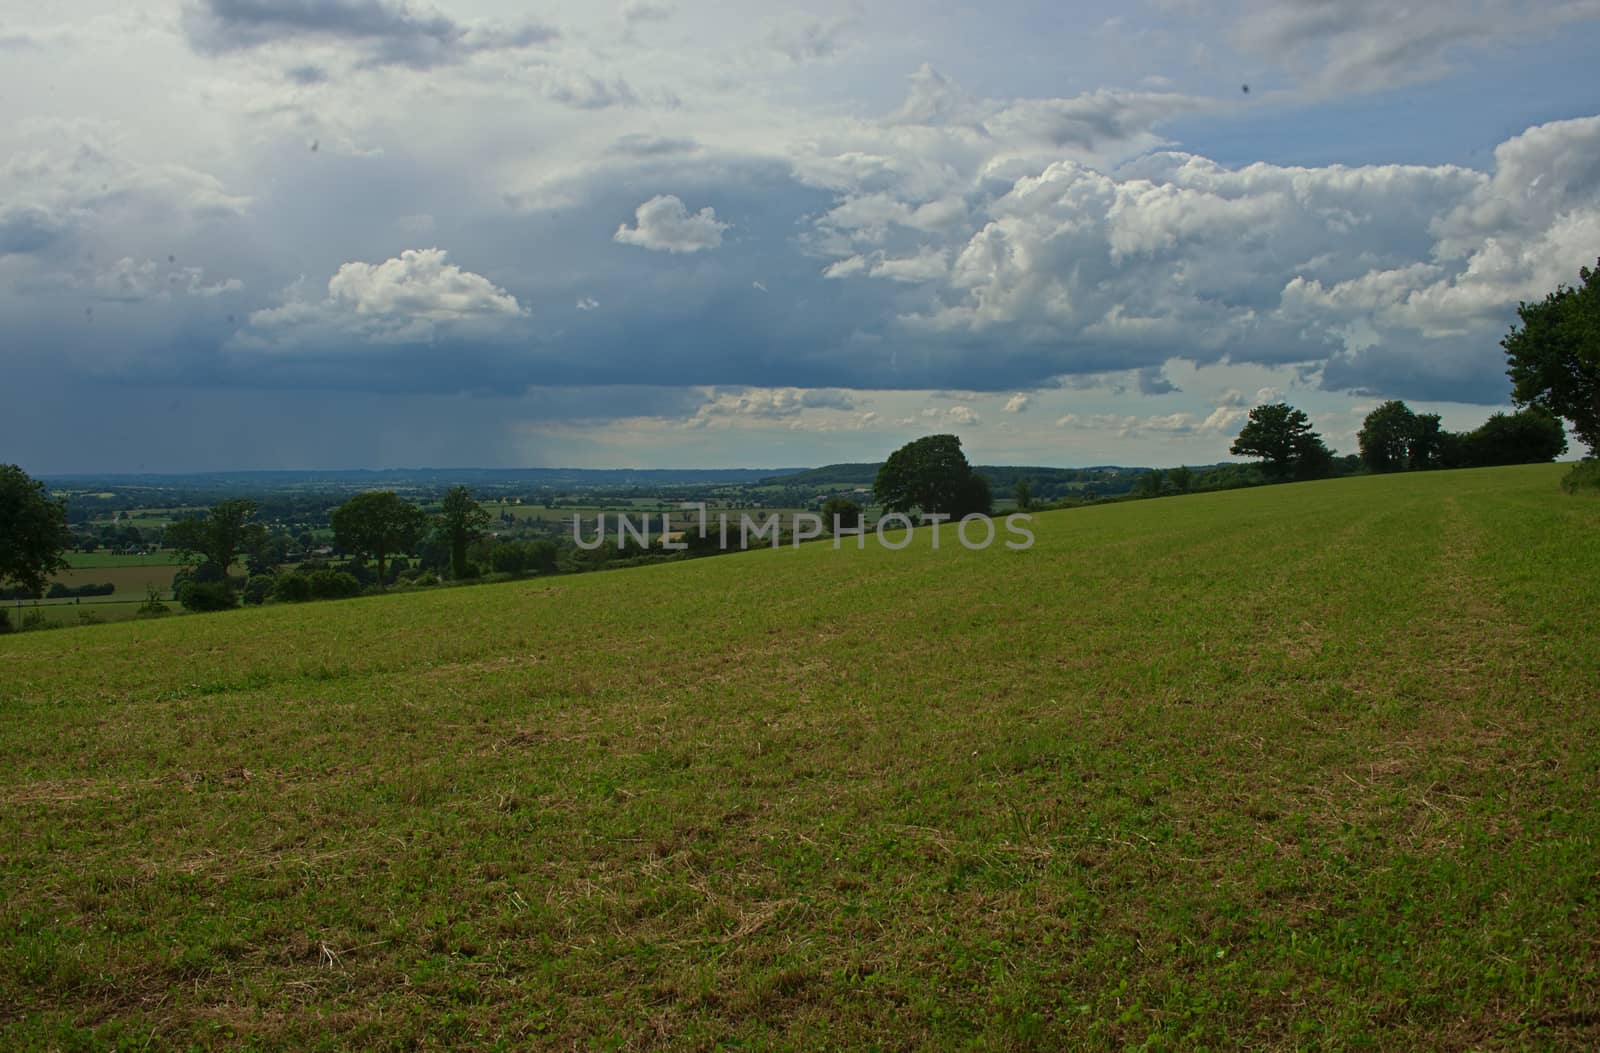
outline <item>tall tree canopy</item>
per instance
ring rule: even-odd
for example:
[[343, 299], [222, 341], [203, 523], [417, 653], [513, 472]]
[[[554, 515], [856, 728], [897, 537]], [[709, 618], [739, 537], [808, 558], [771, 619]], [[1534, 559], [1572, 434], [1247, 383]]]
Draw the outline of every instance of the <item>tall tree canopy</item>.
[[1576, 288], [1563, 285], [1539, 302], [1519, 304], [1520, 326], [1514, 326], [1501, 343], [1508, 356], [1508, 375], [1513, 383], [1513, 398], [1519, 406], [1539, 406], [1571, 422], [1576, 433], [1589, 447], [1591, 455], [1600, 455], [1600, 261], [1595, 269], [1580, 268], [1581, 284]]
[[71, 540], [67, 525], [65, 502], [51, 499], [42, 482], [30, 478], [17, 464], [0, 465], [0, 586], [9, 585], [37, 594], [43, 592], [50, 576], [68, 566], [63, 554]]
[[452, 578], [460, 580], [466, 577], [468, 546], [483, 534], [490, 521], [490, 513], [478, 503], [466, 486], [458, 485], [449, 490], [443, 500], [439, 528], [450, 545]]
[[379, 588], [385, 588], [387, 559], [390, 554], [407, 551], [416, 546], [426, 527], [426, 515], [420, 508], [401, 499], [393, 491], [372, 491], [357, 495], [338, 507], [331, 515], [331, 524], [339, 545], [354, 554], [373, 558], [377, 565]]
[[1250, 412], [1248, 421], [1230, 449], [1233, 455], [1260, 457], [1264, 473], [1272, 480], [1320, 478], [1332, 472], [1333, 456], [1317, 433], [1313, 431], [1307, 414], [1284, 403], [1259, 405]]
[[990, 512], [992, 498], [987, 481], [973, 470], [962, 451], [958, 436], [945, 434], [929, 436], [913, 441], [892, 454], [878, 472], [874, 489], [876, 498], [890, 512], [908, 513], [915, 509], [928, 514], [943, 514], [958, 518], [969, 514]]
[[248, 499], [230, 499], [213, 506], [205, 516], [176, 521], [167, 527], [164, 536], [164, 544], [176, 550], [180, 558], [186, 561], [197, 559], [212, 564], [225, 575], [240, 552], [261, 544], [265, 536], [265, 529], [261, 524], [249, 522], [257, 510], [256, 502]]

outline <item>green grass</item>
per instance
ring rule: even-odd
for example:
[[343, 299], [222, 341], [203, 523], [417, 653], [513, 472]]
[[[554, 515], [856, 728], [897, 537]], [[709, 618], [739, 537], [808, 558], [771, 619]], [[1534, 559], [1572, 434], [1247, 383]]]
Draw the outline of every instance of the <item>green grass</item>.
[[133, 568], [142, 567], [169, 567], [175, 569], [178, 565], [174, 553], [169, 550], [163, 550], [153, 554], [143, 555], [118, 555], [105, 551], [99, 551], [91, 553], [72, 552], [67, 554], [66, 559], [73, 570], [86, 569]]
[[792, 1049], [1591, 1048], [1600, 1043], [1600, 645], [1600, 502], [1560, 494], [1558, 466], [1345, 480], [1097, 507], [1039, 516], [1031, 551], [910, 548], [835, 551], [825, 544], [602, 574], [0, 637], [0, 1047], [25, 1048], [375, 1048]]

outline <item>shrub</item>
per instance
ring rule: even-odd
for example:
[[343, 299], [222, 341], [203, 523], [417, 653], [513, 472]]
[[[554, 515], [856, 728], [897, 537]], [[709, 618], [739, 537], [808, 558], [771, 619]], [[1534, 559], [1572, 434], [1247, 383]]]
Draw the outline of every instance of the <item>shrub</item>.
[[50, 599], [64, 598], [77, 595], [76, 591], [59, 582], [55, 582], [50, 585], [45, 594], [45, 598]]
[[242, 597], [244, 603], [252, 605], [260, 605], [273, 593], [275, 580], [273, 575], [267, 574], [258, 574], [250, 577], [247, 581], [243, 590]]
[[0, 635], [11, 633], [14, 629], [11, 623], [8, 610], [4, 608], [0, 608]]
[[432, 571], [423, 571], [416, 576], [414, 580], [415, 585], [421, 587], [426, 587], [437, 586], [439, 583], [439, 577]]
[[1600, 491], [1600, 460], [1592, 459], [1585, 459], [1572, 467], [1561, 480], [1561, 487], [1567, 494], [1576, 494], [1583, 490]]
[[308, 575], [297, 571], [279, 574], [273, 585], [273, 598], [280, 602], [305, 602], [312, 598], [311, 586]]
[[170, 608], [161, 600], [159, 590], [153, 585], [147, 585], [147, 596], [145, 602], [137, 609], [136, 614], [141, 617], [156, 617], [170, 613]]
[[215, 611], [231, 609], [237, 606], [237, 600], [226, 580], [201, 582], [195, 581], [186, 582], [179, 591], [179, 602], [187, 609], [193, 611]]
[[316, 599], [336, 599], [353, 597], [359, 595], [362, 589], [361, 582], [351, 574], [344, 571], [320, 570], [312, 573], [308, 578], [311, 596]]

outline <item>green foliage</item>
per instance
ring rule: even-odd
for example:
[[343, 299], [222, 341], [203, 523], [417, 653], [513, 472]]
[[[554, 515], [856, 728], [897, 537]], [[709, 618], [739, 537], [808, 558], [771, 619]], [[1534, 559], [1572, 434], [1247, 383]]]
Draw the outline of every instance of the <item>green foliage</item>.
[[359, 595], [363, 588], [357, 578], [347, 572], [328, 569], [315, 570], [307, 575], [308, 587], [311, 598], [320, 600], [349, 598]]
[[41, 482], [31, 479], [17, 464], [0, 465], [0, 588], [9, 583], [32, 594], [42, 593], [51, 575], [69, 567], [63, 553], [71, 544], [64, 501], [52, 500]]
[[1167, 475], [1167, 480], [1176, 491], [1181, 494], [1190, 492], [1194, 485], [1195, 473], [1189, 468], [1185, 466], [1181, 466], [1168, 470]]
[[242, 592], [241, 598], [244, 603], [250, 605], [262, 605], [273, 592], [275, 585], [275, 576], [270, 574], [257, 574], [250, 577], [246, 582]]
[[1166, 473], [1159, 469], [1149, 471], [1139, 474], [1132, 491], [1133, 496], [1140, 498], [1149, 498], [1159, 496], [1162, 491]]
[[237, 596], [226, 581], [188, 581], [178, 591], [178, 599], [182, 606], [190, 611], [205, 612], [231, 609], [237, 606]]
[[205, 516], [179, 520], [167, 526], [163, 543], [177, 551], [180, 560], [210, 562], [226, 573], [242, 551], [263, 545], [266, 530], [261, 524], [249, 522], [257, 509], [256, 503], [248, 499], [233, 499], [223, 501], [212, 507]]
[[1586, 490], [1600, 492], [1600, 460], [1592, 459], [1585, 459], [1571, 468], [1562, 478], [1561, 487], [1567, 494], [1577, 494]]
[[1508, 375], [1513, 383], [1513, 397], [1519, 406], [1539, 406], [1573, 423], [1574, 430], [1594, 455], [1600, 452], [1600, 263], [1595, 270], [1580, 268], [1580, 285], [1574, 288], [1562, 285], [1540, 302], [1519, 304], [1520, 326], [1514, 326], [1501, 342], [1508, 359]]
[[161, 591], [153, 584], [147, 584], [146, 589], [146, 599], [137, 610], [137, 616], [142, 617], [158, 617], [170, 613], [170, 607], [162, 600]]
[[1533, 405], [1511, 415], [1497, 413], [1465, 438], [1467, 460], [1470, 466], [1495, 466], [1549, 462], [1565, 452], [1567, 445], [1565, 430], [1560, 420], [1540, 405]]
[[1031, 482], [1026, 478], [1017, 480], [1014, 489], [1014, 497], [1017, 508], [1022, 511], [1029, 511], [1032, 506], [1032, 489]]
[[1259, 457], [1262, 470], [1271, 481], [1298, 480], [1322, 478], [1333, 472], [1333, 456], [1313, 429], [1306, 414], [1283, 403], [1259, 405], [1251, 410], [1248, 421], [1230, 449], [1232, 454]]
[[312, 597], [311, 583], [308, 574], [300, 571], [292, 571], [280, 574], [276, 577], [273, 587], [273, 597], [277, 602], [297, 603], [309, 601]]
[[405, 552], [417, 545], [426, 526], [426, 516], [420, 508], [401, 499], [393, 491], [371, 491], [351, 498], [332, 512], [331, 523], [339, 545], [354, 554], [373, 558], [377, 565], [379, 588], [385, 585], [388, 556], [393, 553]]
[[851, 499], [836, 496], [829, 499], [823, 503], [820, 513], [827, 530], [833, 530], [836, 522], [840, 530], [855, 530], [861, 526], [862, 510], [859, 504]]
[[891, 454], [878, 473], [874, 489], [876, 498], [888, 511], [906, 513], [919, 510], [923, 513], [942, 514], [957, 518], [974, 513], [988, 513], [992, 501], [987, 481], [973, 471], [961, 449], [959, 437], [944, 433], [917, 439]]
[[490, 523], [490, 516], [465, 486], [455, 486], [448, 491], [443, 500], [440, 518], [440, 531], [449, 544], [452, 576], [459, 579], [466, 576], [467, 549], [471, 542], [481, 536]]
[[1386, 402], [1368, 414], [1358, 435], [1358, 442], [1361, 458], [1369, 470], [1375, 473], [1393, 472], [1405, 469], [1410, 462], [1410, 446], [1417, 427], [1417, 417], [1404, 402], [1396, 400]]
[[9, 612], [5, 607], [0, 607], [0, 636], [15, 631], [10, 620]]

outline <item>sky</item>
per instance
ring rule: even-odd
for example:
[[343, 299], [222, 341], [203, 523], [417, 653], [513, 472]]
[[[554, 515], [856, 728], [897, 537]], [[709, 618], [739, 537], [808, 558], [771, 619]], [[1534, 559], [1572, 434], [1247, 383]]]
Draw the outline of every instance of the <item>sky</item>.
[[187, 0], [141, 4], [0, 2], [0, 458], [37, 474], [384, 467], [768, 467], [878, 460], [914, 437], [953, 431], [976, 463], [1177, 465], [1222, 461], [1252, 405], [1281, 399], [1306, 410], [1331, 447], [1352, 453], [1363, 415], [1393, 397], [1465, 430], [1509, 405], [1501, 340], [1522, 300], [1539, 298], [1600, 258], [1600, 0], [1186, 0], [816, 3]]

